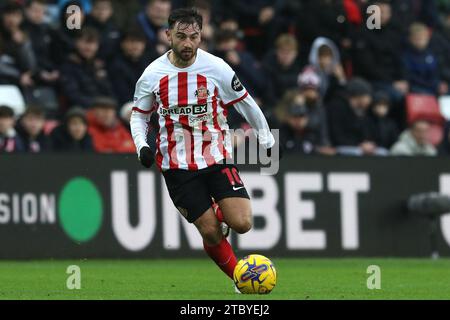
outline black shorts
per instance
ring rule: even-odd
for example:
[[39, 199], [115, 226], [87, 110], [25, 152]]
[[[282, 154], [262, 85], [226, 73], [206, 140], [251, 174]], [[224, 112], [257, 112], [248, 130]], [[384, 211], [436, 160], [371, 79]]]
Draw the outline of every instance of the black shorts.
[[212, 204], [212, 198], [217, 202], [225, 198], [234, 197], [249, 198], [248, 194], [239, 175], [239, 172], [236, 166], [228, 164], [216, 164], [204, 169], [193, 171], [174, 169], [163, 171], [163, 175], [171, 198], [174, 204], [183, 216], [191, 223], [198, 219]]

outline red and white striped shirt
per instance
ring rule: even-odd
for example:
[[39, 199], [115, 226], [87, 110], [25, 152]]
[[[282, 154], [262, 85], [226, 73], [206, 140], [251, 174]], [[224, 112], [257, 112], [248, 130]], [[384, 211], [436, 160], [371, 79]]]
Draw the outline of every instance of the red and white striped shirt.
[[[227, 112], [229, 107], [244, 100], [248, 97], [248, 93], [242, 85], [229, 65], [219, 58], [198, 48], [195, 62], [191, 66], [184, 68], [178, 68], [170, 62], [167, 53], [156, 60], [147, 67], [136, 85], [131, 126], [133, 136], [138, 152], [142, 147], [147, 145], [146, 138], [147, 122], [154, 111], [158, 113], [159, 130], [156, 143], [156, 164], [160, 170], [176, 169], [195, 170], [203, 169], [231, 156], [232, 152], [231, 136], [227, 122]], [[257, 118], [264, 118], [257, 121], [263, 123], [260, 127], [269, 129], [262, 113], [251, 98], [252, 109], [256, 105]]]

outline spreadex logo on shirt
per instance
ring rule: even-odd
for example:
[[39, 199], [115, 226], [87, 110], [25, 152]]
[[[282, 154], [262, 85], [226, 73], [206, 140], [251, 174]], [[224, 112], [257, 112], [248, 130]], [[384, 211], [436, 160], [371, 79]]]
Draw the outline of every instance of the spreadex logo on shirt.
[[161, 116], [172, 115], [202, 115], [207, 113], [207, 104], [203, 104], [201, 105], [196, 105], [178, 106], [174, 108], [164, 109], [166, 108], [159, 108], [158, 112]]

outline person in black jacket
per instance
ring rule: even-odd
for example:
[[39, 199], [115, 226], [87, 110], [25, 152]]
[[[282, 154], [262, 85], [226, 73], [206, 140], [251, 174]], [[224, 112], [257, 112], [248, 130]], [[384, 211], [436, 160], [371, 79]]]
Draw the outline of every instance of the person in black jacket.
[[51, 48], [53, 40], [51, 36], [52, 32], [50, 26], [45, 21], [45, 14], [47, 7], [46, 0], [32, 0], [27, 3], [25, 12], [26, 14], [25, 29], [27, 32], [30, 39], [33, 51], [36, 57], [36, 62], [35, 79], [40, 83], [52, 86], [56, 86], [60, 76], [58, 69], [52, 58]]
[[44, 111], [40, 108], [36, 106], [29, 106], [24, 113], [20, 119], [16, 127], [16, 131], [24, 143], [24, 147], [26, 152], [33, 153], [39, 153], [49, 151], [51, 148], [51, 143], [49, 137], [44, 133], [45, 116]]
[[133, 97], [136, 83], [139, 78], [147, 66], [157, 57], [155, 52], [153, 50], [153, 54], [148, 54], [146, 50], [146, 45], [145, 36], [137, 30], [130, 30], [123, 35], [120, 46], [121, 50], [120, 54], [114, 59], [109, 68], [109, 72], [114, 90], [120, 105], [133, 100]]
[[98, 32], [94, 29], [86, 27], [81, 30], [75, 42], [76, 51], [70, 55], [66, 62], [61, 68], [62, 88], [64, 95], [67, 97], [69, 106], [79, 106], [86, 109], [91, 106], [95, 97], [100, 96], [114, 96], [111, 83], [103, 60], [96, 58], [99, 46], [99, 37]]
[[85, 25], [96, 29], [100, 35], [100, 46], [98, 54], [98, 57], [106, 61], [110, 61], [115, 55], [119, 48], [120, 32], [113, 20], [113, 8], [111, 0], [92, 0], [92, 11], [86, 18]]
[[51, 137], [53, 150], [57, 152], [92, 152], [94, 151], [91, 137], [88, 132], [88, 125], [84, 110], [80, 108], [72, 108], [67, 112], [63, 123], [52, 131], [50, 137]]
[[269, 102], [273, 104], [289, 90], [297, 87], [297, 79], [302, 69], [302, 65], [299, 59], [299, 44], [294, 36], [287, 34], [282, 34], [277, 39], [275, 46], [276, 46], [275, 50], [268, 53], [262, 63], [263, 67], [271, 86], [271, 92], [269, 97]]
[[330, 135], [332, 142], [336, 147], [339, 154], [354, 155], [387, 155], [387, 150], [381, 149], [376, 145], [368, 113], [370, 105], [372, 102], [372, 88], [368, 82], [359, 78], [354, 78], [347, 83], [346, 92], [333, 103], [330, 104], [328, 109], [330, 130]]
[[373, 99], [373, 103], [371, 108], [370, 119], [374, 136], [374, 140], [377, 145], [388, 150], [392, 147], [392, 146], [397, 140], [400, 133], [396, 123], [393, 119], [389, 117], [389, 113], [391, 105], [389, 97], [386, 93], [382, 92], [375, 92]]
[[404, 36], [400, 28], [392, 18], [392, 11], [391, 4], [387, 1], [383, 1], [379, 0], [374, 3], [381, 8], [381, 28], [372, 30], [364, 29], [356, 40], [354, 48], [354, 64], [355, 74], [363, 78], [370, 80], [376, 90], [384, 91], [389, 94], [391, 99], [396, 105], [400, 104], [404, 97], [409, 91], [409, 85], [401, 59], [401, 55]]

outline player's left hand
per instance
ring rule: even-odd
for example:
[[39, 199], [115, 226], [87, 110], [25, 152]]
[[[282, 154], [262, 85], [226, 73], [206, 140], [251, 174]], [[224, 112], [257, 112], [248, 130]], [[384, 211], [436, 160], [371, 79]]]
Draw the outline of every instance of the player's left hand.
[[283, 156], [284, 150], [282, 146], [279, 142], [275, 142], [275, 143], [272, 147], [267, 149], [267, 153], [268, 157], [271, 157], [272, 155], [272, 149], [277, 148], [278, 148], [278, 160], [281, 160]]
[[139, 159], [141, 163], [144, 167], [149, 168], [153, 165], [154, 161], [154, 156], [150, 148], [146, 146], [144, 147], [142, 147], [140, 151]]

